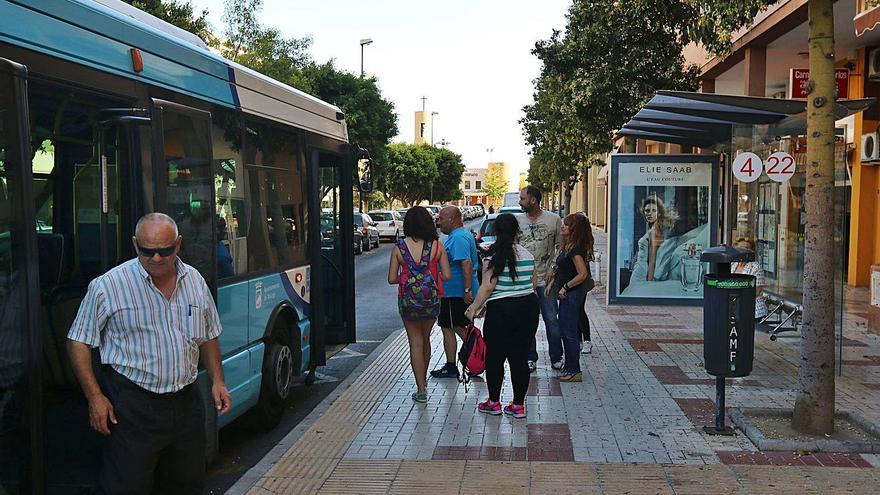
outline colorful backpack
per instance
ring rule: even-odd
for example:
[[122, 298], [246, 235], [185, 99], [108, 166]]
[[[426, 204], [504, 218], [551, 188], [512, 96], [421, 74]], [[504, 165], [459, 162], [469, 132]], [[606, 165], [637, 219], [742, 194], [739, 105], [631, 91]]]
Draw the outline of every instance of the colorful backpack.
[[462, 372], [459, 378], [460, 383], [464, 383], [466, 393], [467, 392], [470, 376], [478, 375], [484, 372], [486, 367], [486, 345], [480, 330], [475, 325], [471, 324], [465, 328], [465, 335], [462, 346], [458, 354], [459, 361], [462, 366]]
[[414, 259], [407, 246], [405, 240], [401, 239], [397, 244], [402, 253], [408, 269], [405, 278], [402, 282], [401, 292], [398, 301], [400, 314], [404, 319], [413, 320], [422, 320], [437, 319], [440, 309], [440, 290], [436, 279], [430, 268], [430, 260], [433, 242], [425, 242], [418, 264]]

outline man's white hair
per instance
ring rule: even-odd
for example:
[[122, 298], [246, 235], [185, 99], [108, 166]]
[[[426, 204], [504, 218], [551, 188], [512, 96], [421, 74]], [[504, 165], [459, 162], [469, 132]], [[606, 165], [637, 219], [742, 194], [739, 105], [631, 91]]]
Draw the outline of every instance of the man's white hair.
[[139, 239], [142, 226], [145, 222], [156, 222], [169, 224], [173, 227], [176, 239], [179, 234], [178, 227], [175, 221], [171, 217], [166, 214], [158, 212], [153, 212], [143, 215], [137, 222], [135, 230], [135, 237]]

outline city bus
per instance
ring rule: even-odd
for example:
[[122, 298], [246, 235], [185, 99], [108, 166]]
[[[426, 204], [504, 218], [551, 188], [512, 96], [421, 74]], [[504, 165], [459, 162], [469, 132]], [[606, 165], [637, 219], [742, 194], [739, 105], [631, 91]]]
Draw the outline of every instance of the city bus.
[[[199, 38], [116, 0], [0, 0], [0, 245], [0, 493], [73, 493], [94, 483], [100, 456], [100, 436], [89, 428], [87, 405], [71, 370], [65, 347], [68, 330], [91, 280], [135, 255], [131, 239], [136, 220], [146, 212], [162, 211], [176, 219], [183, 242], [180, 258], [200, 271], [213, 292], [223, 327], [220, 341], [226, 383], [233, 398], [233, 410], [218, 418], [211, 403], [205, 405], [210, 458], [217, 452], [218, 429], [246, 414], [255, 426], [269, 429], [279, 422], [296, 375], [312, 381], [315, 368], [325, 363], [328, 348], [336, 349], [355, 341], [353, 239], [353, 189], [369, 192], [369, 166], [364, 151], [349, 142], [344, 114], [336, 107], [216, 55]], [[197, 383], [204, 393], [210, 386], [203, 370]], [[330, 233], [322, 232], [322, 216], [331, 218]]]

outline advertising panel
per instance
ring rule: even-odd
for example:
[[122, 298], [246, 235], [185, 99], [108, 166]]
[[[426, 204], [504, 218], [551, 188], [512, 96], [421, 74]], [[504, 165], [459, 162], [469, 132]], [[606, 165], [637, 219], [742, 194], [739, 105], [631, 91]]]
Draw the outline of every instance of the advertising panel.
[[702, 277], [708, 266], [698, 260], [702, 251], [715, 244], [717, 228], [717, 158], [707, 155], [655, 155], [621, 154], [612, 156], [612, 181], [611, 218], [609, 234], [610, 252], [609, 303], [665, 303], [698, 304], [702, 297]]

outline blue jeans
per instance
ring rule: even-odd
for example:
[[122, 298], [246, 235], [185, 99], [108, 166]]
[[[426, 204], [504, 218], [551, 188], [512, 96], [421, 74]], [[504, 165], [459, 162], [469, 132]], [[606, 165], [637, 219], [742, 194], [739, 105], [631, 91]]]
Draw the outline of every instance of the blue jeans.
[[568, 292], [566, 298], [559, 300], [558, 320], [562, 343], [564, 348], [565, 362], [565, 372], [573, 374], [581, 371], [580, 364], [580, 348], [581, 342], [579, 324], [580, 315], [583, 311], [585, 301], [586, 293], [583, 288], [575, 288]]
[[[558, 309], [557, 304], [557, 291], [554, 290], [548, 298], [544, 294], [545, 286], [537, 286], [536, 291], [541, 315], [545, 324], [549, 350], [550, 362], [554, 363], [562, 359], [563, 354], [563, 350], [557, 314]], [[537, 362], [538, 356], [535, 339], [532, 339], [531, 347], [527, 360]]]

